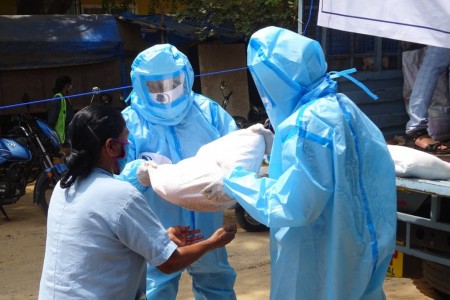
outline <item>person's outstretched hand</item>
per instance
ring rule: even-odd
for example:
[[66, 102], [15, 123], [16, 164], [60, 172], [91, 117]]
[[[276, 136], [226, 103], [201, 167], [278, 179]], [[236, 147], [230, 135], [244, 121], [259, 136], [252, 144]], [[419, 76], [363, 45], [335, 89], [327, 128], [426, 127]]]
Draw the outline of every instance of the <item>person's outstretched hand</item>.
[[137, 173], [136, 175], [138, 179], [142, 186], [150, 186], [151, 184], [150, 176], [149, 173], [152, 169], [156, 169], [157, 168], [157, 164], [155, 162], [151, 161], [144, 161], [137, 169]]
[[189, 230], [190, 226], [173, 226], [167, 229], [167, 231], [169, 237], [177, 246], [181, 247], [194, 244], [203, 239], [204, 239], [204, 235], [195, 235], [201, 231], [199, 229]]
[[268, 129], [264, 128], [264, 125], [259, 123], [258, 123], [248, 127], [252, 132], [263, 135], [265, 142], [265, 154], [270, 155], [272, 147], [274, 136], [272, 132]]
[[235, 238], [235, 234], [237, 233], [237, 225], [235, 224], [230, 224], [228, 225], [224, 225], [213, 233], [209, 239], [213, 241], [216, 248], [222, 247], [229, 243]]
[[235, 223], [230, 225], [225, 225], [215, 231], [208, 239], [201, 241], [202, 236], [196, 236], [194, 235], [200, 231], [198, 229], [194, 230], [189, 230], [189, 226], [176, 226], [170, 227], [167, 231], [172, 241], [176, 243], [178, 247], [166, 261], [158, 266], [157, 267], [160, 271], [166, 274], [169, 274], [182, 269], [190, 265], [200, 258], [203, 255], [219, 247], [223, 247], [234, 239], [237, 231], [237, 227]]

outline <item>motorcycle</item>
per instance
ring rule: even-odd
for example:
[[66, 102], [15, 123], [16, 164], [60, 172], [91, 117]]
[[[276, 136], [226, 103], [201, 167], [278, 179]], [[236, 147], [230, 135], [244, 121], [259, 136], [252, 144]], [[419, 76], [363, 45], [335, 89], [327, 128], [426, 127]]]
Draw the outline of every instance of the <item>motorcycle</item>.
[[36, 180], [33, 196], [33, 203], [41, 206], [45, 215], [47, 214], [48, 206], [48, 201], [44, 203], [42, 195], [60, 178], [65, 169], [65, 164], [53, 164], [53, 159], [61, 155], [60, 150], [60, 142], [57, 133], [52, 129], [43, 121], [26, 113], [12, 116], [11, 121], [15, 124], [9, 132], [0, 138], [0, 210], [6, 220], [10, 220], [3, 206], [16, 203], [26, 192], [26, 186]]
[[[249, 232], [258, 232], [265, 231], [269, 230], [269, 228], [255, 220], [238, 202], [231, 208], [234, 209], [236, 219], [241, 228]], [[226, 93], [225, 90], [227, 89], [225, 81], [221, 81], [220, 86], [221, 93], [223, 98], [222, 106], [226, 112], [227, 106], [233, 93], [232, 89]], [[248, 127], [258, 122], [249, 122], [246, 118], [239, 116], [233, 116], [237, 126], [240, 130]]]
[[[54, 188], [58, 181], [62, 175], [67, 169], [66, 165], [60, 159], [60, 163], [53, 164], [52, 166], [47, 166], [44, 171], [40, 174], [36, 180], [33, 199], [34, 197], [35, 202], [40, 204], [42, 208], [45, 215], [47, 215], [49, 205], [51, 196]], [[92, 95], [90, 99], [90, 105], [91, 105], [97, 102], [106, 105], [112, 105], [113, 99], [111, 95], [107, 93], [102, 91], [99, 87], [95, 86], [92, 89]], [[119, 100], [120, 104], [116, 107], [121, 110], [126, 107], [125, 103], [122, 96], [121, 96]], [[106, 102], [101, 98], [106, 97], [109, 101]], [[100, 99], [96, 100], [96, 94]]]

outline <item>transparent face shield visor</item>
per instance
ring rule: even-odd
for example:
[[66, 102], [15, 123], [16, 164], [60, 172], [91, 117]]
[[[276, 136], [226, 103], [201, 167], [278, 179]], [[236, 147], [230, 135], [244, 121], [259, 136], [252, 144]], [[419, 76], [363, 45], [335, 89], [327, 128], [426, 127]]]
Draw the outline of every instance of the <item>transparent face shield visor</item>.
[[185, 76], [182, 72], [179, 76], [172, 78], [168, 78], [156, 80], [146, 80], [145, 85], [151, 101], [157, 104], [169, 104], [175, 101], [188, 92], [186, 90]]

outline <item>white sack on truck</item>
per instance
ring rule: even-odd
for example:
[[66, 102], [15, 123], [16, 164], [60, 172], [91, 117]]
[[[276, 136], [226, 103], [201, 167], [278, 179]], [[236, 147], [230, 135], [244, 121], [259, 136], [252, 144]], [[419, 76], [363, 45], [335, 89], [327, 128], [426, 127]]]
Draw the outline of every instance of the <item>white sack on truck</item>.
[[395, 168], [396, 176], [401, 177], [411, 177], [432, 180], [446, 180], [450, 179], [450, 163], [446, 162], [432, 154], [408, 147], [395, 145], [388, 145], [388, 149], [395, 164]]
[[231, 133], [201, 147], [197, 153], [196, 156], [182, 160], [175, 164], [165, 164], [159, 165], [155, 168], [149, 168], [149, 175], [152, 188], [159, 196], [172, 203], [190, 210], [203, 212], [222, 211], [234, 205], [235, 201], [227, 197], [220, 198], [215, 201], [209, 200], [201, 193], [202, 189], [214, 181], [219, 180], [226, 173], [238, 166], [243, 166], [246, 170], [258, 173], [264, 157], [265, 147], [265, 140], [262, 134], [256, 133], [248, 129], [243, 129]]

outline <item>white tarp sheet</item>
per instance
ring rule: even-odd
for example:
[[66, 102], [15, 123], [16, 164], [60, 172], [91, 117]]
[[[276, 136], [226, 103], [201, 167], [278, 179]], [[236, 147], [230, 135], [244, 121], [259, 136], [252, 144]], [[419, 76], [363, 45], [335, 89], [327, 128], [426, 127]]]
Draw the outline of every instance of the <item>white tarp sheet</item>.
[[450, 0], [430, 0], [426, 1], [420, 0], [338, 0], [320, 0], [318, 19], [318, 25], [324, 27], [364, 34], [411, 42], [450, 48]]

